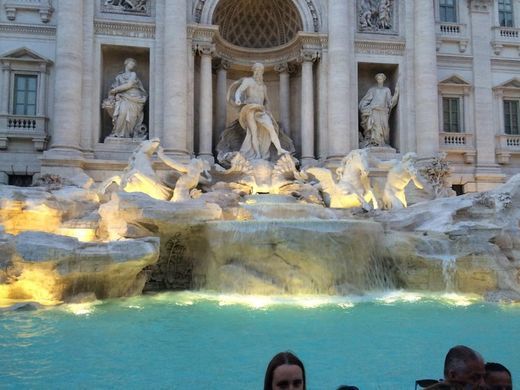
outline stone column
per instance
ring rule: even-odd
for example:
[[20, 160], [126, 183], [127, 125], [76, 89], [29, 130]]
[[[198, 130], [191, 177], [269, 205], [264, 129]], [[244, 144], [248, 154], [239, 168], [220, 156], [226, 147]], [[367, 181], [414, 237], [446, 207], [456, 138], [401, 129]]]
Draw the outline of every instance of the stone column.
[[188, 68], [187, 91], [187, 150], [190, 155], [193, 155], [194, 151], [194, 133], [195, 135], [194, 126], [194, 82], [195, 74], [194, 76], [196, 50], [193, 44], [193, 37], [195, 30], [194, 25], [188, 26], [187, 51]]
[[328, 108], [327, 99], [328, 91], [327, 87], [328, 69], [328, 38], [322, 38], [322, 50], [319, 62], [318, 63], [318, 84], [317, 88], [318, 98], [318, 104], [317, 111], [318, 115], [317, 122], [318, 127], [317, 132], [317, 143], [318, 157], [321, 161], [327, 157], [328, 145]]
[[226, 99], [227, 91], [227, 71], [229, 67], [229, 63], [225, 60], [221, 60], [216, 68], [217, 70], [216, 100], [215, 115], [215, 130], [213, 140], [214, 144], [218, 143], [220, 136], [226, 127], [227, 119], [227, 103]]
[[311, 164], [315, 161], [314, 152], [314, 92], [313, 79], [313, 64], [318, 55], [316, 51], [308, 50], [302, 50], [301, 56], [302, 64], [301, 111], [301, 125], [302, 147], [302, 165], [307, 165]]
[[351, 120], [350, 116], [349, 99], [350, 78], [352, 73], [350, 57], [355, 55], [349, 42], [353, 42], [352, 23], [347, 23], [346, 20], [349, 14], [349, 1], [341, 0], [329, 0], [328, 19], [329, 27], [328, 56], [329, 67], [328, 82], [328, 122], [329, 126], [328, 143], [328, 154], [327, 159], [330, 161], [341, 159], [351, 150], [351, 146], [349, 130]]
[[166, 152], [174, 155], [187, 156], [187, 92], [188, 60], [186, 46], [187, 35], [186, 12], [186, 0], [169, 0], [165, 2], [164, 15], [164, 47], [163, 56], [164, 70], [163, 79], [164, 96], [162, 104], [164, 105], [162, 139], [162, 144]]
[[63, 154], [79, 156], [79, 148], [82, 123], [82, 98], [83, 42], [83, 2], [60, 1], [57, 16], [56, 45], [54, 115], [51, 151], [58, 151]]
[[439, 132], [437, 91], [438, 87], [437, 72], [434, 3], [432, 0], [413, 2], [414, 10], [415, 35], [414, 39], [415, 97], [415, 126], [417, 150], [417, 154], [421, 157], [428, 157], [436, 154], [439, 149]]
[[279, 73], [279, 96], [280, 118], [280, 124], [283, 131], [287, 134], [291, 134], [290, 121], [290, 86], [289, 67], [289, 63], [283, 63], [275, 65], [275, 71]]
[[201, 56], [200, 67], [199, 122], [199, 156], [213, 164], [214, 161], [212, 150], [213, 116], [213, 104], [212, 81], [212, 55], [214, 51], [214, 45], [209, 43], [202, 43], [197, 44], [198, 52]]
[[493, 108], [491, 57], [491, 50], [489, 42], [491, 41], [490, 16], [493, 1], [489, 0], [470, 0], [471, 38], [473, 50], [474, 108], [474, 122], [472, 123], [474, 130], [477, 155], [477, 164], [475, 176], [476, 182], [476, 191], [486, 190], [494, 186], [494, 183], [501, 182], [503, 178], [495, 158], [495, 125], [493, 119]]
[[10, 73], [10, 64], [5, 62], [1, 64], [2, 68], [2, 94], [3, 98], [0, 101], [1, 102], [0, 109], [0, 114], [4, 114], [7, 115], [9, 111], [9, 87], [10, 81], [9, 83]]
[[37, 99], [37, 109], [36, 116], [45, 116], [45, 96], [46, 88], [45, 88], [47, 77], [47, 68], [46, 64], [40, 64], [40, 73], [38, 89], [37, 94], [38, 94]]

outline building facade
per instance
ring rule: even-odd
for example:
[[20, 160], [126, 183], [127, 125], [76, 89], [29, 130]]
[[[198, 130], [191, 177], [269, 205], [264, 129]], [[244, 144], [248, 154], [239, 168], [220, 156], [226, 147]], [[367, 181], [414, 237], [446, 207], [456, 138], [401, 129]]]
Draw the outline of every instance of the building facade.
[[282, 130], [294, 141], [295, 155], [304, 164], [332, 165], [363, 142], [363, 131], [359, 104], [379, 72], [386, 75], [385, 86], [399, 93], [397, 104], [389, 114], [390, 137], [387, 147], [375, 150], [381, 154], [416, 152], [421, 159], [445, 152], [452, 168], [451, 183], [461, 192], [487, 190], [520, 170], [520, 0], [199, 0], [0, 0], [0, 182], [26, 185], [39, 175], [49, 173], [70, 176], [85, 172], [98, 182], [123, 169], [140, 137], [112, 137], [112, 119], [102, 107], [116, 77], [124, 70], [127, 58], [135, 59], [135, 72], [148, 96], [142, 108], [142, 124], [148, 138], [159, 137], [166, 153], [181, 160], [195, 155], [214, 162], [221, 134], [238, 116], [228, 101], [227, 90], [234, 81], [251, 74], [252, 63], [263, 62], [271, 110]]

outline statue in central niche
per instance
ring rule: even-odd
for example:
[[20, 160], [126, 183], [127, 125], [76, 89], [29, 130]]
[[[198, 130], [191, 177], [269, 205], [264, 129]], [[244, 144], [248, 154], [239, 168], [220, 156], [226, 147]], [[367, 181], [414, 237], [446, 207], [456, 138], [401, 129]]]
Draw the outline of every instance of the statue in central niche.
[[246, 132], [245, 137], [242, 142], [239, 152], [248, 160], [257, 159], [269, 160], [270, 156], [270, 148], [273, 144], [278, 155], [290, 152], [282, 147], [280, 139], [280, 130], [278, 125], [272, 114], [269, 112], [268, 105], [269, 105], [266, 86], [263, 80], [264, 66], [260, 63], [256, 63], [252, 66], [253, 76], [243, 78], [233, 83], [228, 90], [227, 100], [233, 105], [240, 108], [238, 120], [240, 125]]
[[399, 96], [399, 80], [397, 83], [394, 94], [392, 96], [390, 89], [384, 85], [387, 76], [383, 73], [378, 73], [375, 78], [378, 85], [371, 87], [359, 103], [359, 108], [361, 115], [361, 125], [364, 131], [364, 138], [361, 144], [362, 147], [369, 146], [388, 146], [390, 141], [390, 137], [389, 118], [391, 111], [397, 103]]

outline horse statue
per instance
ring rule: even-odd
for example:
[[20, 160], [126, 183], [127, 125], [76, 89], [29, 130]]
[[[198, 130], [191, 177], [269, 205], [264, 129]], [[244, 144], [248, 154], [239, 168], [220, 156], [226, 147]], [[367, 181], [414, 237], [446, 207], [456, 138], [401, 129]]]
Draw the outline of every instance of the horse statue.
[[[342, 159], [340, 166], [336, 169], [337, 181], [335, 181], [330, 170], [323, 168], [309, 168], [305, 171], [314, 176], [319, 182], [327, 206], [335, 208], [346, 208], [361, 207], [365, 210], [378, 209], [379, 207], [371, 186], [369, 176], [369, 168], [367, 152], [363, 149], [358, 149], [350, 152], [347, 156]], [[372, 201], [372, 206], [368, 203]]]
[[392, 160], [386, 163], [390, 169], [389, 169], [383, 193], [383, 206], [385, 209], [398, 208], [407, 208], [407, 202], [405, 194], [405, 189], [411, 180], [417, 188], [421, 189], [425, 188], [419, 178], [419, 174], [415, 166], [415, 162], [417, 157], [415, 153], [411, 152], [404, 155], [401, 160]]

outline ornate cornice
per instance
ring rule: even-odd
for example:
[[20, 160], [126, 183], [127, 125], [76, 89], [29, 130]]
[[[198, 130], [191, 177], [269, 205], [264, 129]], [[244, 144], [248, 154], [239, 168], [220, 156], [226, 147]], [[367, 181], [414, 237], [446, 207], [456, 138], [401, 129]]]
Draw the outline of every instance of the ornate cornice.
[[[301, 56], [302, 49], [312, 51], [317, 57], [321, 53], [323, 36], [322, 34], [308, 33], [299, 32], [293, 40], [284, 45], [267, 49], [253, 49], [240, 47], [232, 44], [223, 39], [220, 35], [217, 27], [214, 31], [213, 38], [216, 48], [216, 56], [228, 61], [236, 67], [240, 68], [249, 69], [252, 64], [256, 62], [261, 62], [267, 67], [273, 67], [280, 63], [298, 61]], [[199, 32], [195, 32], [196, 37]]]
[[51, 26], [35, 25], [12, 23], [0, 23], [0, 33], [28, 34], [31, 34], [43, 36], [56, 36], [56, 26]]
[[399, 42], [393, 41], [384, 41], [362, 40], [355, 40], [355, 49], [357, 53], [371, 54], [392, 55], [403, 55], [406, 45], [404, 41]]
[[155, 24], [151, 23], [137, 23], [133, 22], [129, 23], [125, 22], [108, 21], [100, 20], [95, 20], [94, 25], [95, 33], [99, 35], [121, 36], [152, 39], [155, 38]]

